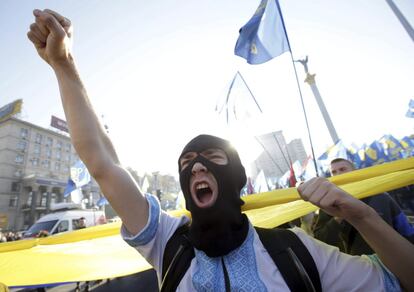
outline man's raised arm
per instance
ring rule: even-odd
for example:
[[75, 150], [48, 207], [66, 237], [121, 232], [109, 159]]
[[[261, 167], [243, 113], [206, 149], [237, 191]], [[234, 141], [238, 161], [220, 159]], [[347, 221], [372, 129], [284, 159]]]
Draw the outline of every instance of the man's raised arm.
[[303, 199], [316, 205], [332, 216], [342, 218], [352, 224], [364, 238], [385, 265], [399, 280], [403, 288], [408, 291], [414, 291], [414, 283], [412, 273], [414, 270], [414, 245], [403, 237], [390, 226], [379, 216], [375, 210], [363, 202], [353, 197], [324, 178], [314, 178], [298, 187], [298, 191]]
[[122, 220], [129, 233], [136, 234], [145, 226], [148, 216], [148, 205], [139, 188], [131, 176], [121, 165], [113, 145], [102, 126], [89, 100], [85, 89], [77, 71], [71, 50], [72, 34], [72, 27], [69, 20], [53, 11], [47, 9], [43, 11], [39, 10], [34, 10], [35, 21], [30, 27], [28, 37], [34, 45], [39, 55], [51, 66], [55, 73], [58, 81], [63, 107], [68, 124], [72, 142], [79, 156], [98, 183], [102, 191]]

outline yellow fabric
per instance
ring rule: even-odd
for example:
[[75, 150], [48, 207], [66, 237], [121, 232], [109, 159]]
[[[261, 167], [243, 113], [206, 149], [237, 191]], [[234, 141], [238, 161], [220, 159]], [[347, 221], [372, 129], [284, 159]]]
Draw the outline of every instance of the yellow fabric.
[[[149, 264], [132, 248], [127, 245], [121, 238], [119, 234], [120, 223], [113, 223], [44, 238], [27, 240], [0, 244], [0, 281], [9, 287], [92, 280], [119, 277], [142, 271], [150, 268]], [[357, 171], [332, 178], [331, 181], [356, 197], [360, 198], [405, 186], [414, 183], [414, 157]], [[274, 227], [299, 217], [315, 210], [316, 207], [299, 199], [296, 189], [290, 188], [242, 198], [247, 202], [243, 208], [254, 225], [264, 227]], [[171, 212], [175, 216], [180, 216], [189, 212], [183, 210]]]
[[[346, 184], [384, 175], [390, 173], [414, 168], [414, 157], [408, 159], [400, 160], [358, 170], [352, 172], [329, 178], [329, 180], [339, 186]], [[300, 199], [299, 195], [295, 187], [286, 189], [275, 190], [263, 193], [242, 197], [246, 204], [241, 208], [244, 210], [256, 209], [277, 204], [280, 204]]]
[[2, 283], [0, 283], [0, 292], [9, 292], [9, 290], [7, 286]]
[[[307, 214], [318, 209], [316, 206], [302, 200], [297, 200], [288, 203], [249, 210], [245, 212], [248, 216], [255, 226], [270, 228], [280, 225]], [[412, 184], [414, 184], [414, 169], [406, 170], [392, 173], [358, 182], [350, 183], [339, 186], [349, 193], [360, 199], [373, 195]]]

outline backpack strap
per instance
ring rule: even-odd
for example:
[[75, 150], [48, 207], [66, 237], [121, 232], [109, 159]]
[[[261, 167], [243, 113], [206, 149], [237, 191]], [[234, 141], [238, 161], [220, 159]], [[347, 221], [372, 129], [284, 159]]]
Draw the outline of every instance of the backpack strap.
[[195, 255], [193, 247], [190, 242], [187, 236], [189, 229], [189, 224], [185, 224], [178, 228], [170, 238], [167, 243], [166, 247], [164, 251], [163, 259], [162, 274], [162, 283], [159, 291], [163, 292], [176, 291], [178, 285], [186, 272], [190, 266], [191, 262]]
[[319, 274], [315, 263], [307, 248], [297, 236], [296, 234], [289, 230], [283, 229], [267, 229], [256, 227], [255, 228], [262, 243], [278, 268], [283, 278], [291, 291], [295, 292], [298, 291], [322, 291]]

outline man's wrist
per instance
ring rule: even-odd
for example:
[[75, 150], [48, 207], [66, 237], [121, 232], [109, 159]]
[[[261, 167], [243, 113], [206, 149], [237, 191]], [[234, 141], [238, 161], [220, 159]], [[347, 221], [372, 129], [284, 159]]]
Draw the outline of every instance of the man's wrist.
[[353, 216], [352, 218], [346, 219], [351, 225], [358, 229], [359, 228], [373, 224], [377, 219], [381, 219], [381, 218], [374, 209], [367, 205], [365, 210], [362, 212], [360, 216]]
[[69, 55], [65, 58], [61, 58], [51, 61], [50, 60], [50, 65], [55, 72], [57, 73], [62, 72], [66, 72], [69, 70], [71, 70], [76, 69], [75, 62], [73, 57], [71, 54], [67, 54]]

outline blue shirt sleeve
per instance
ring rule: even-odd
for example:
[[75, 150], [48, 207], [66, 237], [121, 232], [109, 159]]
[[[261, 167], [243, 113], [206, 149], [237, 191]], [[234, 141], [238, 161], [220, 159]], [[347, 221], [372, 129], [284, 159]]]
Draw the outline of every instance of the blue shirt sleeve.
[[385, 291], [390, 292], [398, 292], [402, 291], [402, 289], [398, 280], [384, 265], [375, 253], [371, 255], [368, 255], [368, 257], [373, 263], [379, 267], [383, 275]]
[[157, 231], [160, 219], [161, 210], [159, 201], [152, 195], [146, 194], [146, 198], [149, 205], [149, 215], [147, 223], [145, 227], [135, 236], [131, 236], [126, 229], [124, 225], [122, 225], [121, 230], [121, 234], [123, 235], [124, 239], [130, 246], [134, 247], [141, 246], [146, 244], [153, 239]]

